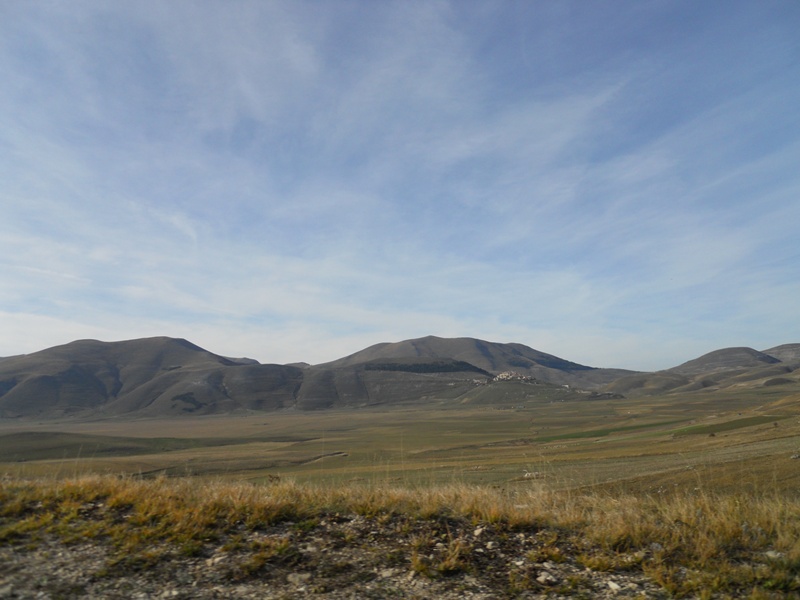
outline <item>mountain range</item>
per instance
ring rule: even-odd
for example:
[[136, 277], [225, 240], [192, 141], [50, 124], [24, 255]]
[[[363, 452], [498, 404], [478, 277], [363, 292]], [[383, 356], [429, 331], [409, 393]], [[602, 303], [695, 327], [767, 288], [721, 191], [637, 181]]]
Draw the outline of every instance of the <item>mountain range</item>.
[[471, 338], [443, 338], [432, 336], [393, 343], [381, 343], [331, 362], [312, 366], [303, 363], [287, 365], [261, 364], [252, 359], [222, 357], [183, 339], [160, 337], [114, 342], [82, 340], [24, 355], [0, 358], [0, 418], [89, 418], [144, 417], [289, 409], [312, 410], [349, 407], [514, 402], [514, 398], [551, 398], [554, 392], [582, 399], [685, 392], [710, 392], [736, 385], [780, 385], [797, 382], [800, 371], [800, 344], [787, 344], [762, 351], [742, 347], [717, 350], [664, 371], [649, 373], [584, 366], [519, 344], [490, 342]]

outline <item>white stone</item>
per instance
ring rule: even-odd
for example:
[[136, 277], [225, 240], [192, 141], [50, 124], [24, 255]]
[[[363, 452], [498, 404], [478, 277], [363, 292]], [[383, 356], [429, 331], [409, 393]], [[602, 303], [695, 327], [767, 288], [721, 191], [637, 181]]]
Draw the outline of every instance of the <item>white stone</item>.
[[535, 580], [543, 585], [554, 585], [559, 580], [555, 577], [550, 573], [546, 571], [542, 571]]
[[306, 582], [310, 580], [311, 576], [309, 573], [290, 573], [287, 577], [287, 581], [292, 584], [299, 585]]

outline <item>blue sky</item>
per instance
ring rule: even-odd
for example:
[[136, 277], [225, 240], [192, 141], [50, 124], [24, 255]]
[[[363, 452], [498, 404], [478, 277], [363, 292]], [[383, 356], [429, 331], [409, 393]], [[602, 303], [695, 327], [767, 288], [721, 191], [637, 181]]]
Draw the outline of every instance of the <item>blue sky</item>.
[[265, 362], [326, 362], [373, 344], [433, 334], [518, 342], [587, 365], [651, 370], [670, 367], [715, 348], [746, 345], [760, 349], [800, 340], [800, 2], [787, 1], [385, 1], [43, 1], [5, 0], [0, 9], [0, 356], [29, 352], [80, 338], [115, 340], [160, 335], [184, 337], [219, 354], [251, 356]]

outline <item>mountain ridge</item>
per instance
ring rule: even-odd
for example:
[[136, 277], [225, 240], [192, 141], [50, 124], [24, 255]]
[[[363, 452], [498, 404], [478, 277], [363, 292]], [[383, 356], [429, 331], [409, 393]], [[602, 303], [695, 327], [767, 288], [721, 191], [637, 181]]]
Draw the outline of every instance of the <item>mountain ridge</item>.
[[185, 339], [160, 336], [112, 342], [84, 339], [34, 352], [0, 359], [0, 418], [63, 418], [139, 416], [168, 416], [290, 409], [305, 410], [383, 405], [425, 404], [441, 401], [454, 402], [489, 396], [471, 393], [477, 385], [490, 383], [503, 373], [503, 379], [605, 393], [642, 395], [715, 390], [726, 386], [759, 383], [774, 385], [790, 380], [800, 364], [800, 344], [785, 344], [771, 349], [777, 356], [745, 347], [719, 349], [671, 368], [653, 373], [597, 368], [575, 363], [518, 343], [501, 343], [465, 337], [445, 338], [433, 336], [376, 344], [336, 360], [319, 364], [262, 364], [253, 359], [225, 357], [209, 351]]

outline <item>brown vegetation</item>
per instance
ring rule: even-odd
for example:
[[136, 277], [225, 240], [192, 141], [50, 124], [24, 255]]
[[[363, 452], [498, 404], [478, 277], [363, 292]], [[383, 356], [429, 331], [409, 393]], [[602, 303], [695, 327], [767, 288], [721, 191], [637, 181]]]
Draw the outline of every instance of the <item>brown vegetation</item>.
[[[218, 575], [224, 582], [274, 580], [297, 587], [312, 580], [318, 592], [333, 594], [356, 585], [355, 575], [370, 583], [380, 573], [391, 573], [401, 583], [416, 578], [437, 582], [442, 592], [470, 588], [487, 592], [483, 597], [510, 597], [529, 592], [575, 595], [624, 590], [681, 597], [776, 597], [800, 593], [800, 498], [775, 494], [754, 495], [695, 493], [637, 495], [607, 492], [505, 490], [456, 484], [421, 488], [378, 486], [314, 486], [281, 481], [262, 486], [185, 478], [145, 480], [127, 477], [91, 476], [67, 479], [5, 480], [0, 487], [0, 543], [19, 552], [31, 552], [44, 543], [99, 546], [107, 550], [105, 564], [91, 575], [96, 579], [124, 577], [128, 572], [171, 570], [187, 559], [226, 566]], [[327, 559], [349, 548], [361, 557], [338, 567]], [[330, 551], [314, 553], [312, 547]]]

